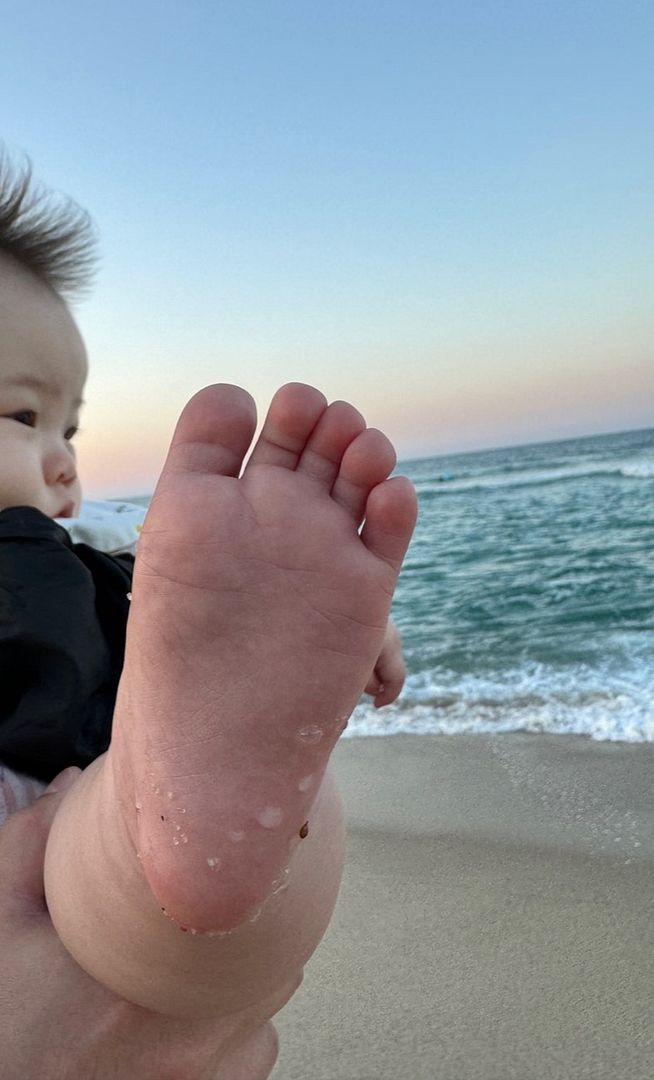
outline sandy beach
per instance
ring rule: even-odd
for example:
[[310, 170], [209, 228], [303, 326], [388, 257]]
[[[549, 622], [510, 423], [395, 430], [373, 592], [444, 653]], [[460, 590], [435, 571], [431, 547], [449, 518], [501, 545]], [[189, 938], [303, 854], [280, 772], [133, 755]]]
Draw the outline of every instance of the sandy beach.
[[332, 759], [345, 804], [349, 838], [345, 876], [337, 909], [326, 937], [307, 968], [304, 985], [276, 1020], [282, 1047], [273, 1080], [650, 1080], [654, 1074], [654, 744], [597, 743], [577, 736], [518, 735], [406, 736], [343, 740]]

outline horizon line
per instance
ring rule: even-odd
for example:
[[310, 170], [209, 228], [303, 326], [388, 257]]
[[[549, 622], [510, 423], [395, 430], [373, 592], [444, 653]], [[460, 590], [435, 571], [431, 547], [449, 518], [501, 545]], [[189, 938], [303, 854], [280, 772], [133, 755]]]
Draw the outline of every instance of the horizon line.
[[634, 434], [654, 431], [654, 426], [622, 429], [618, 431], [613, 430], [592, 432], [587, 434], [562, 436], [551, 439], [539, 439], [527, 442], [480, 446], [462, 450], [440, 451], [436, 453], [428, 453], [415, 456], [398, 458], [398, 465], [454, 456], [463, 456], [489, 452], [515, 450], [527, 447], [544, 446], [568, 442], [589, 440], [594, 438]]

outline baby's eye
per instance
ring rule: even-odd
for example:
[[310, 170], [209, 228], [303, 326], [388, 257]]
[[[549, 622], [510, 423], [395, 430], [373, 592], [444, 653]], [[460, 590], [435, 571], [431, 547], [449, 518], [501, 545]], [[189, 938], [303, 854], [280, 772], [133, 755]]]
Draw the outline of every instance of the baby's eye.
[[36, 426], [36, 421], [37, 415], [35, 411], [31, 410], [24, 410], [11, 415], [13, 416], [11, 418], [22, 424], [32, 427]]
[[79, 429], [76, 425], [71, 427], [65, 432], [64, 438], [68, 441], [72, 440], [78, 433]]

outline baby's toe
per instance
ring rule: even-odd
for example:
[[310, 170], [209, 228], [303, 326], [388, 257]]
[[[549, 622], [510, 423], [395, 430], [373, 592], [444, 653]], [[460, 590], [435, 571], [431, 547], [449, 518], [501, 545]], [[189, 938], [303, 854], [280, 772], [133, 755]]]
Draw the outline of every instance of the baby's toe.
[[359, 525], [365, 514], [367, 500], [372, 489], [388, 477], [395, 465], [396, 457], [392, 444], [384, 434], [376, 429], [368, 428], [352, 441], [343, 455], [339, 472], [332, 489], [332, 498], [347, 510]]
[[417, 517], [417, 499], [414, 487], [406, 477], [395, 477], [386, 480], [374, 487], [370, 493], [365, 507], [365, 522], [361, 535], [362, 541], [372, 553], [389, 564], [397, 574], [409, 544]]
[[313, 387], [299, 383], [289, 383], [279, 389], [273, 397], [260, 435], [250, 457], [247, 467], [262, 465], [273, 466], [295, 470], [311, 435], [327, 408], [327, 402], [323, 394]]
[[177, 423], [161, 479], [165, 481], [166, 473], [203, 472], [235, 477], [239, 474], [244, 457], [253, 437], [256, 425], [256, 409], [253, 399], [245, 390], [231, 384], [215, 384], [206, 387], [194, 395], [186, 405]]
[[309, 438], [297, 466], [297, 471], [305, 473], [320, 481], [329, 491], [340, 471], [343, 456], [348, 447], [366, 428], [365, 421], [361, 414], [351, 405], [343, 401], [337, 401], [330, 404], [320, 418]]

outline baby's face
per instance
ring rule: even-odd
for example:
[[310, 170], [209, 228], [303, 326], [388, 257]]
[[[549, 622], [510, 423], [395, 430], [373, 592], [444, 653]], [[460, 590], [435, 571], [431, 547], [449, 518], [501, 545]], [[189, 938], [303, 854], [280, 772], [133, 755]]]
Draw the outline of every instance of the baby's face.
[[19, 505], [33, 506], [50, 517], [74, 517], [80, 512], [81, 493], [72, 441], [77, 428], [87, 370], [86, 354], [80, 335], [65, 304], [43, 284], [8, 257], [0, 254], [0, 510]]

